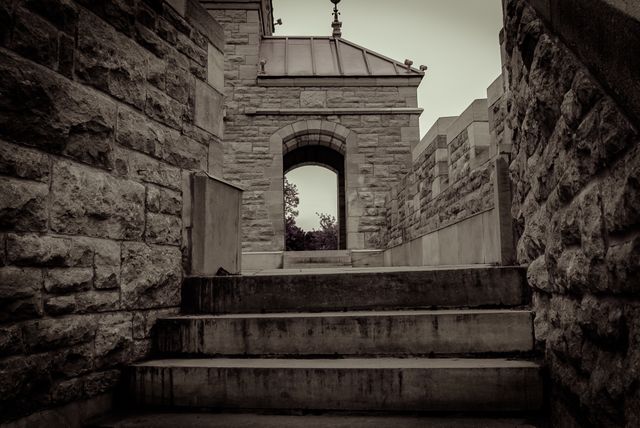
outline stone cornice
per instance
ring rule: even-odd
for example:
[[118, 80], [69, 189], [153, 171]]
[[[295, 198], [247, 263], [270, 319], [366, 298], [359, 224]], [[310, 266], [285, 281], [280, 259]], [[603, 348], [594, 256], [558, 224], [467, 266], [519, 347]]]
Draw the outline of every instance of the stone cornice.
[[396, 75], [392, 76], [348, 76], [344, 77], [340, 76], [306, 76], [302, 77], [286, 76], [262, 76], [258, 75], [257, 82], [259, 86], [298, 87], [346, 87], [350, 86], [389, 87], [418, 87], [422, 80], [422, 76], [400, 77]]
[[363, 115], [380, 115], [403, 114], [409, 114], [422, 115], [423, 109], [419, 108], [370, 108], [364, 107], [362, 108], [254, 108], [246, 108], [243, 112], [247, 115]]

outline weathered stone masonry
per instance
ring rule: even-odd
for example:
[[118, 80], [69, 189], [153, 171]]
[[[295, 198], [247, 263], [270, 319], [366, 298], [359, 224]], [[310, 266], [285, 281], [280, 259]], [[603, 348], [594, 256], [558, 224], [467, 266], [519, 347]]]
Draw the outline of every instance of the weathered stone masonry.
[[151, 348], [150, 331], [157, 316], [175, 312], [188, 253], [189, 201], [188, 175], [194, 171], [221, 171], [222, 75], [214, 66], [222, 62], [222, 30], [196, 1], [175, 2], [177, 10], [160, 1], [57, 1], [21, 0], [0, 2], [0, 378], [0, 422], [70, 403], [75, 424], [95, 412], [104, 411], [110, 404], [109, 393], [119, 380], [120, 366], [145, 357]]
[[[585, 1], [569, 14], [555, 15], [563, 5], [536, 1], [510, 0], [505, 2], [506, 67], [508, 75], [508, 126], [514, 149], [510, 170], [514, 186], [513, 213], [519, 237], [517, 248], [518, 262], [528, 265], [528, 280], [534, 291], [536, 339], [544, 350], [552, 387], [551, 405], [553, 426], [638, 426], [640, 422], [640, 307], [638, 303], [640, 288], [640, 136], [637, 125], [623, 111], [622, 104], [632, 113], [638, 98], [630, 86], [622, 98], [619, 85], [613, 93], [621, 103], [613, 100], [583, 64], [611, 65], [613, 60], [619, 61], [603, 81], [610, 84], [626, 73], [626, 67], [639, 59], [632, 52], [639, 47], [640, 22], [598, 1]], [[578, 59], [554, 33], [558, 31], [572, 47], [581, 31], [592, 34], [585, 39], [579, 38], [580, 54], [591, 53]], [[599, 55], [600, 43], [592, 46], [594, 30], [602, 40], [618, 39], [606, 49], [626, 48]], [[554, 22], [553, 33], [547, 25]]]
[[[381, 232], [385, 222], [384, 196], [393, 184], [411, 168], [411, 149], [419, 140], [416, 89], [420, 75], [410, 78], [379, 78], [347, 79], [340, 77], [301, 77], [274, 81], [258, 74], [262, 40], [272, 34], [270, 1], [251, 2], [205, 3], [210, 13], [223, 25], [225, 33], [225, 92], [226, 98], [224, 178], [244, 188], [243, 217], [243, 251], [283, 251], [284, 247], [282, 138], [276, 137], [291, 125], [297, 124], [311, 131], [317, 131], [314, 124], [329, 126], [341, 125], [351, 133], [346, 142], [346, 236], [348, 249], [381, 248]], [[393, 114], [382, 114], [375, 109], [407, 109]]]

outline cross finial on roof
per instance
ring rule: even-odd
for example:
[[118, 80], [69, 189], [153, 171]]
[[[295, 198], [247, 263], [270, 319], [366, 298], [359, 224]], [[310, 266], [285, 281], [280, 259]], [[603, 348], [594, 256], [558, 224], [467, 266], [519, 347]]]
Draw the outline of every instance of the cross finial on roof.
[[333, 13], [334, 19], [332, 23], [333, 33], [333, 37], [337, 37], [337, 38], [341, 37], [342, 33], [341, 32], [342, 23], [339, 19], [338, 17], [340, 14], [337, 7], [338, 3], [342, 0], [330, 0], [334, 5]]

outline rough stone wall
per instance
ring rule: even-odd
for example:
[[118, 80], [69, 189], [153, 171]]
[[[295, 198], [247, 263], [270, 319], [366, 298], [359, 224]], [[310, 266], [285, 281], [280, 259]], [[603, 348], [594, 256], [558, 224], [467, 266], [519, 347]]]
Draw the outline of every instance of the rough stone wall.
[[[388, 248], [399, 245], [448, 225], [458, 222], [470, 216], [494, 208], [494, 188], [492, 176], [494, 167], [493, 162], [487, 162], [451, 184], [433, 199], [426, 199], [421, 196], [420, 189], [432, 188], [428, 177], [424, 178], [414, 172], [406, 175], [398, 185], [394, 186], [389, 193], [385, 202], [386, 216], [386, 228], [383, 240]], [[414, 164], [414, 169], [420, 170], [420, 163], [428, 163], [428, 156], [421, 157], [419, 165]]]
[[[201, 10], [207, 20], [191, 23], [161, 1], [18, 0], [0, 2], [0, 379], [0, 422], [111, 391], [119, 379], [120, 366], [145, 357], [150, 349], [150, 331], [157, 316], [172, 313], [179, 304], [186, 244], [184, 236], [188, 211], [185, 183], [190, 171], [205, 170], [221, 160], [219, 137], [206, 130], [222, 119], [212, 104], [200, 99], [195, 87], [207, 85], [212, 46], [203, 25], [216, 24]], [[196, 118], [203, 102], [211, 113], [205, 123]]]
[[527, 278], [534, 291], [535, 335], [544, 351], [552, 388], [550, 400], [553, 426], [640, 426], [640, 423], [640, 238], [640, 133], [589, 72], [555, 35], [549, 32], [534, 10], [523, 0], [505, 1], [505, 33], [509, 94], [508, 124], [513, 136], [513, 161], [510, 167], [514, 188], [512, 212], [519, 236], [517, 248], [518, 262], [529, 265]]
[[322, 120], [341, 124], [356, 134], [358, 139], [348, 143], [346, 159], [348, 179], [357, 184], [347, 194], [350, 220], [348, 242], [350, 248], [381, 248], [381, 229], [385, 223], [384, 199], [387, 192], [411, 167], [411, 143], [418, 139], [418, 114], [363, 114], [335, 115], [253, 114], [257, 109], [352, 108], [417, 107], [416, 89], [411, 87], [395, 87], [361, 86], [301, 87], [291, 86], [275, 87], [261, 86], [257, 81], [259, 46], [261, 31], [258, 12], [253, 10], [227, 10], [209, 10], [224, 27], [226, 41], [225, 50], [226, 102], [224, 175], [226, 179], [244, 188], [243, 211], [243, 251], [271, 251], [284, 250], [284, 218], [282, 198], [282, 147], [269, 144], [272, 135], [286, 126], [302, 120]]

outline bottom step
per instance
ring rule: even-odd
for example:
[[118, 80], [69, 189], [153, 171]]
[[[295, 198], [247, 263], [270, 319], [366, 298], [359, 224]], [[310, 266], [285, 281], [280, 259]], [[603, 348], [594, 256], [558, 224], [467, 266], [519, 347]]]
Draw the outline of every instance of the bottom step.
[[420, 411], [514, 412], [539, 410], [542, 404], [542, 382], [539, 366], [532, 362], [501, 359], [477, 359], [381, 358], [355, 359], [184, 359], [150, 361], [132, 366], [130, 379], [135, 401], [140, 405], [185, 408], [238, 409], [282, 409], [372, 411]]
[[207, 414], [199, 413], [163, 414], [159, 413], [110, 418], [90, 425], [91, 428], [198, 428], [202, 427], [215, 428], [369, 428], [388, 428], [392, 427], [413, 428], [489, 428], [535, 428], [541, 426], [526, 419], [516, 418], [473, 418], [453, 416], [449, 417], [370, 416], [334, 415], [314, 415], [296, 416], [274, 415], [240, 414]]

